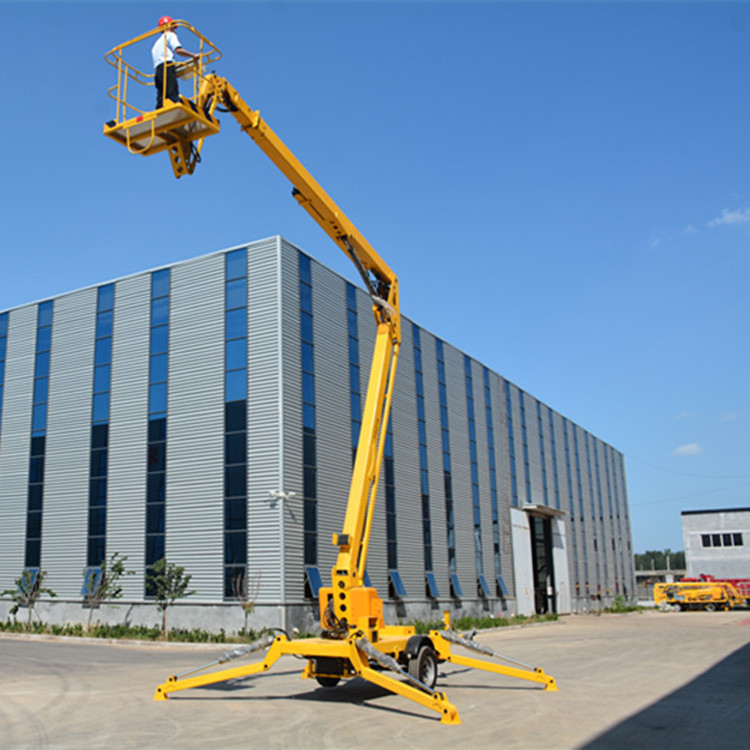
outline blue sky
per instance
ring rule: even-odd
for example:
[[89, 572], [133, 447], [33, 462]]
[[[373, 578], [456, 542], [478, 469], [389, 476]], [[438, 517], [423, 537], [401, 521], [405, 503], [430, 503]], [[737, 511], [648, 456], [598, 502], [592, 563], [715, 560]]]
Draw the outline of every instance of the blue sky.
[[102, 123], [115, 115], [105, 90], [116, 82], [105, 51], [155, 26], [163, 13], [188, 20], [225, 53], [215, 66], [267, 120], [400, 276], [403, 312], [625, 453], [635, 550], [682, 546], [680, 510], [750, 506], [748, 339], [750, 250], [750, 5], [742, 2], [163, 2], [122, 2], [0, 2], [3, 37], [0, 211], [0, 310], [278, 233], [356, 282], [347, 260], [289, 195], [289, 184], [225, 115], [221, 134], [207, 141], [196, 175], [175, 181], [166, 155], [137, 158], [101, 135]]

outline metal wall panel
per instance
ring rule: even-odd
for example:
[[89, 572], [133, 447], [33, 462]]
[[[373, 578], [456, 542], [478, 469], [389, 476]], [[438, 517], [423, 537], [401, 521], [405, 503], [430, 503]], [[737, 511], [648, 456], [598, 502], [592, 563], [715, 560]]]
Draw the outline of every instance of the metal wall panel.
[[37, 305], [15, 309], [10, 313], [5, 370], [2, 422], [2, 432], [0, 436], [0, 590], [11, 588], [15, 579], [21, 575], [24, 565], [30, 445], [35, 338]]
[[[493, 549], [492, 503], [489, 454], [483, 369], [481, 364], [472, 359], [470, 363], [474, 401], [474, 413], [476, 437], [477, 465], [479, 484], [480, 518], [480, 529], [483, 573], [494, 598], [496, 576]], [[497, 452], [497, 439], [493, 423], [493, 435], [496, 454]], [[498, 478], [496, 465], [496, 483]], [[469, 471], [470, 469], [470, 453], [469, 455]], [[498, 498], [498, 514], [499, 512], [499, 496]], [[467, 450], [469, 441], [467, 436]], [[471, 483], [471, 474], [468, 479]]]
[[248, 581], [257, 594], [259, 602], [278, 602], [283, 600], [281, 569], [281, 504], [272, 504], [270, 492], [284, 490], [281, 459], [281, 426], [283, 418], [281, 350], [280, 237], [248, 245], [248, 540]]
[[298, 248], [282, 239], [280, 247], [281, 282], [283, 411], [282, 448], [283, 474], [283, 491], [296, 493], [296, 497], [284, 506], [284, 563], [286, 579], [285, 586], [288, 601], [299, 602], [303, 600], [304, 591], [303, 550], [303, 535], [302, 425], [299, 270]]
[[42, 566], [48, 573], [47, 584], [62, 598], [80, 597], [83, 570], [86, 564], [92, 396], [97, 289], [87, 289], [56, 299], [54, 308], [46, 444], [42, 547]]
[[494, 428], [498, 498], [500, 525], [500, 543], [502, 576], [510, 597], [515, 597], [515, 585], [513, 573], [513, 552], [511, 524], [512, 491], [508, 424], [505, 391], [505, 379], [494, 372], [490, 372], [490, 381]]
[[335, 564], [338, 548], [331, 545], [332, 533], [342, 531], [347, 503], [351, 469], [351, 447], [349, 405], [349, 384], [345, 285], [342, 279], [314, 261], [311, 265], [313, 298], [315, 357], [315, 394], [316, 404], [318, 524], [318, 564], [324, 585], [331, 585], [330, 572]]
[[397, 520], [397, 537], [398, 569], [409, 598], [423, 599], [425, 595], [425, 573], [418, 442], [418, 429], [412, 331], [412, 322], [402, 317], [402, 344], [400, 350], [392, 407], [392, 417], [394, 445], [394, 464]]
[[110, 400], [110, 417], [108, 463], [107, 537], [107, 555], [117, 553], [127, 557], [126, 567], [136, 573], [122, 578], [123, 598], [127, 600], [142, 600], [144, 595], [145, 525], [147, 454], [148, 393], [150, 303], [150, 274], [142, 274], [116, 282], [115, 301]]
[[184, 567], [192, 577], [191, 586], [198, 600], [222, 601], [223, 595], [224, 356], [224, 254], [216, 254], [172, 267], [171, 278], [169, 364], [167, 436], [166, 556], [169, 561]]
[[435, 336], [421, 328], [421, 343], [424, 389], [425, 415], [429, 477], [433, 567], [442, 601], [449, 599], [449, 583], [446, 516], [441, 431], [440, 406]]
[[451, 473], [454, 510], [457, 572], [463, 593], [463, 597], [473, 599], [476, 595], [476, 572], [473, 518], [473, 502], [469, 448], [468, 417], [463, 354], [454, 347], [446, 343], [443, 348], [446, 374], [451, 460]]

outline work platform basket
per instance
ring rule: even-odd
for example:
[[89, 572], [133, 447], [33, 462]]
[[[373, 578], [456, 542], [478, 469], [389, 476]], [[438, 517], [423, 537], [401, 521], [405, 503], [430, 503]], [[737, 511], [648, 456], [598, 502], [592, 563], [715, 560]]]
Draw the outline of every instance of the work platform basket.
[[[172, 29], [189, 38], [189, 43], [180, 38], [185, 48], [200, 55], [197, 61], [181, 62], [177, 60], [165, 64], [174, 66], [181, 91], [178, 103], [168, 100], [162, 91], [163, 106], [156, 110], [155, 72], [145, 72], [144, 68], [151, 70], [151, 48], [161, 34], [166, 39], [163, 29], [156, 28], [114, 48], [105, 55], [105, 60], [117, 70], [117, 83], [107, 91], [116, 104], [115, 118], [104, 124], [104, 135], [127, 147], [131, 153], [146, 156], [168, 150], [176, 177], [191, 173], [197, 161], [204, 137], [219, 133], [220, 123], [208, 110], [200, 105], [200, 84], [208, 65], [220, 59], [221, 53], [214, 45], [186, 21], [178, 20], [171, 24]], [[163, 82], [166, 89], [166, 74]]]

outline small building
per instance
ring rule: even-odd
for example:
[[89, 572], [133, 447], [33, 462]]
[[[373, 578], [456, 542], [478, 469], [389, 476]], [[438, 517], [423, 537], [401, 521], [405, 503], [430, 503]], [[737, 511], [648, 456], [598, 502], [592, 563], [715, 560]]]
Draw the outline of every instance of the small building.
[[[82, 620], [82, 585], [113, 552], [126, 556], [135, 575], [124, 578], [121, 607], [100, 615], [139, 624], [156, 620], [145, 574], [162, 556], [191, 573], [194, 595], [180, 603], [169, 620], [174, 626], [237, 629], [243, 620], [236, 589], [249, 588], [256, 603], [252, 625], [312, 627], [317, 623], [317, 591], [329, 581], [337, 550], [330, 541], [342, 527], [375, 333], [370, 296], [283, 239], [274, 237], [0, 312], [0, 590], [8, 588], [23, 569], [44, 570], [57, 598], [44, 607], [48, 621]], [[635, 585], [623, 454], [469, 355], [406, 318], [365, 572], [384, 600], [389, 619], [432, 619], [447, 608], [469, 614], [568, 612], [601, 606], [618, 595], [633, 596]], [[0, 600], [0, 617], [6, 617], [11, 602]]]
[[686, 561], [687, 577], [695, 577], [701, 574], [711, 575], [717, 578], [750, 578], [750, 507], [729, 509], [683, 511], [681, 515]]

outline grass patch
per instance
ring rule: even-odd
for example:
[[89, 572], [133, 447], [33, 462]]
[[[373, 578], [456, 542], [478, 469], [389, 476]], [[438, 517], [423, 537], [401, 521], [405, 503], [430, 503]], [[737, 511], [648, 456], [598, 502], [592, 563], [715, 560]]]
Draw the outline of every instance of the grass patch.
[[611, 605], [602, 609], [601, 612], [619, 614], [633, 612], [640, 612], [644, 609], [631, 601], [625, 599], [625, 597], [620, 595], [621, 596], [616, 596]]
[[[469, 616], [453, 618], [450, 623], [453, 630], [470, 630], [474, 628], [478, 630], [519, 625], [554, 621], [558, 620], [558, 615], [554, 613], [544, 615], [538, 615], [526, 616], [518, 615], [510, 617], [503, 617], [489, 616], [478, 618]], [[414, 625], [416, 634], [426, 634], [433, 630], [439, 630], [445, 628], [443, 620], [426, 621], [416, 620], [409, 624]]]
[[[75, 637], [85, 637], [105, 639], [120, 639], [150, 641], [161, 641], [161, 627], [155, 626], [118, 624], [112, 625], [93, 625], [87, 633], [81, 623], [58, 625], [33, 622], [30, 627], [26, 623], [10, 619], [6, 621], [0, 621], [0, 632], [40, 634]], [[247, 643], [258, 639], [263, 631], [250, 631], [246, 634], [227, 634], [222, 628], [217, 634], [201, 629], [182, 629], [169, 630], [168, 640], [177, 642], [212, 643]]]

